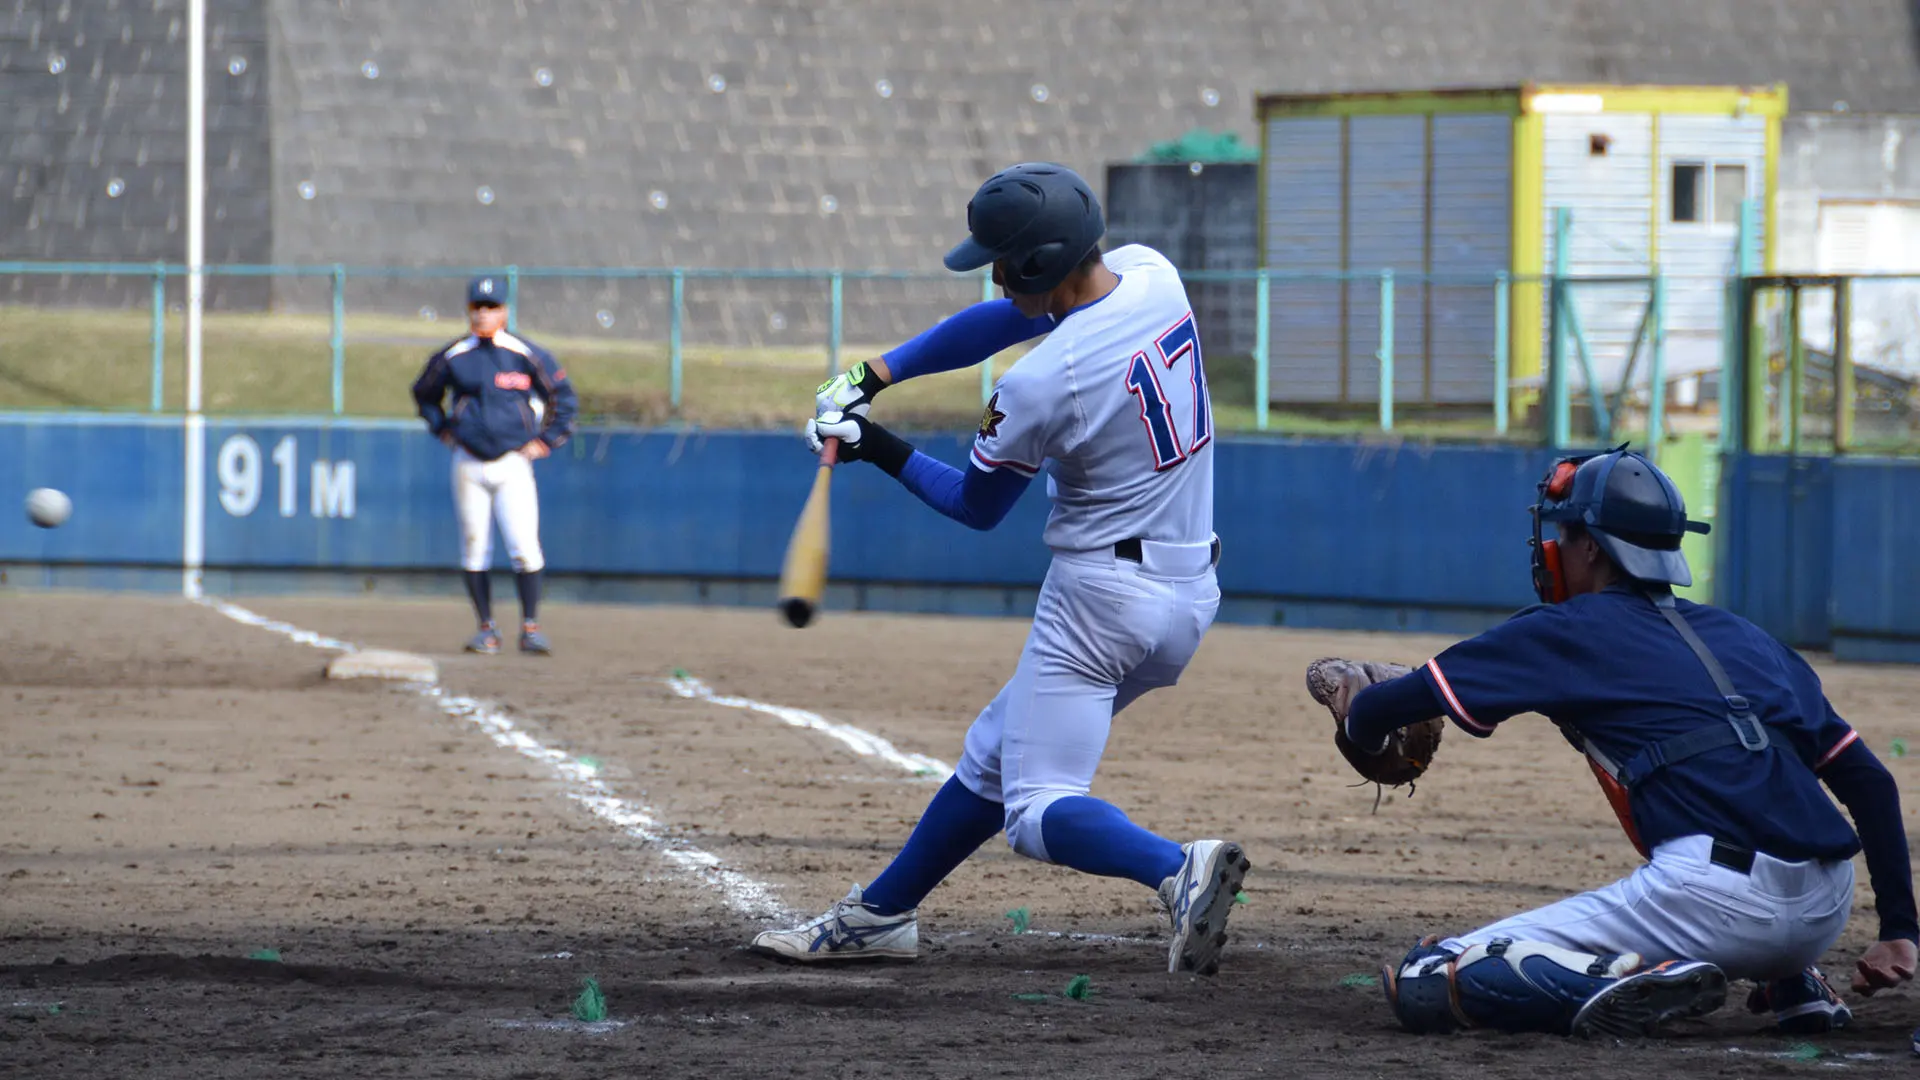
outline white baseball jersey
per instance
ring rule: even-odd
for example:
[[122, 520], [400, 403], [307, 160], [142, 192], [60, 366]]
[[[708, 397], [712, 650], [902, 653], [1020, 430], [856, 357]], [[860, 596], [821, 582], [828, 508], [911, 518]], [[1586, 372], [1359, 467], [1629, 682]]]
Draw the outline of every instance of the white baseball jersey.
[[1212, 418], [1199, 339], [1187, 295], [1174, 267], [1156, 250], [1131, 244], [1104, 255], [1105, 265], [1122, 279], [1111, 294], [1071, 313], [1049, 336], [1001, 377], [989, 402], [972, 453], [973, 464], [984, 470], [1011, 469], [1032, 477], [1046, 464], [1052, 511], [1044, 534], [1047, 545], [1060, 551], [1088, 551], [1133, 538], [1184, 544], [1208, 542], [1212, 536], [1213, 502]]

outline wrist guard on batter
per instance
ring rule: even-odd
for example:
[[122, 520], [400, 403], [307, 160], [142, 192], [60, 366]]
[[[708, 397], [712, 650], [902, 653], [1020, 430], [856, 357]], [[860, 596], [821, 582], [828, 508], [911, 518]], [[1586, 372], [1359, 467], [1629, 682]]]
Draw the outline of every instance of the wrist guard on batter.
[[838, 459], [843, 462], [867, 460], [897, 478], [915, 451], [911, 445], [863, 415], [850, 413], [830, 413], [807, 423], [806, 432], [808, 446], [815, 454], [820, 451], [824, 438], [839, 439]]
[[1409, 784], [1421, 777], [1432, 762], [1444, 730], [1444, 718], [1435, 716], [1390, 732], [1385, 745], [1377, 749], [1359, 747], [1347, 733], [1347, 720], [1354, 698], [1368, 686], [1410, 674], [1411, 668], [1395, 664], [1324, 658], [1312, 662], [1307, 669], [1307, 687], [1315, 700], [1328, 708], [1335, 721], [1335, 745], [1350, 764], [1364, 779], [1386, 786]]

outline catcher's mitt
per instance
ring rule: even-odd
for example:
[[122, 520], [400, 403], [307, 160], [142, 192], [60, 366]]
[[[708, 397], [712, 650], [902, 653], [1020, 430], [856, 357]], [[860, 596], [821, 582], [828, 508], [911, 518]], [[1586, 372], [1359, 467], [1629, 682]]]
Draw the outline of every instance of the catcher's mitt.
[[1307, 686], [1314, 699], [1329, 709], [1335, 721], [1335, 744], [1354, 769], [1365, 779], [1388, 787], [1409, 784], [1421, 777], [1432, 762], [1445, 728], [1444, 717], [1435, 717], [1398, 729], [1390, 736], [1385, 749], [1370, 754], [1348, 739], [1345, 725], [1352, 700], [1365, 687], [1408, 674], [1412, 670], [1404, 665], [1330, 658], [1313, 661], [1307, 668]]

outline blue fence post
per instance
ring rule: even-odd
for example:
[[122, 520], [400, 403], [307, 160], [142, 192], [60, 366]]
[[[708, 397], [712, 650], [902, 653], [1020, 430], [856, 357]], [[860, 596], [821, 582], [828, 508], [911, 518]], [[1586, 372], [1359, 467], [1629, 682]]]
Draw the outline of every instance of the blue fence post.
[[[981, 402], [984, 407], [990, 400], [993, 392], [994, 380], [992, 357], [989, 357], [980, 364], [980, 384]], [[981, 302], [988, 302], [994, 299], [993, 293], [994, 287], [990, 268], [981, 275]]]
[[343, 265], [335, 264], [332, 271], [331, 315], [330, 336], [332, 381], [332, 407], [334, 415], [342, 415], [344, 411], [344, 338], [345, 302], [344, 293], [346, 273]]
[[830, 316], [827, 371], [827, 378], [832, 379], [841, 369], [841, 359], [843, 324], [843, 272], [836, 270], [830, 276]]
[[670, 377], [670, 407], [677, 416], [681, 408], [683, 377], [682, 331], [684, 304], [684, 270], [676, 267], [672, 273], [671, 287], [669, 355]]
[[1508, 433], [1510, 421], [1511, 305], [1511, 280], [1509, 272], [1501, 271], [1496, 276], [1494, 301], [1495, 305], [1495, 331], [1494, 354], [1495, 375], [1494, 402], [1496, 432], [1503, 436]]
[[156, 262], [154, 266], [153, 281], [151, 338], [151, 370], [150, 411], [161, 412], [164, 402], [165, 329], [165, 288], [166, 272], [164, 263]]
[[1270, 271], [1262, 267], [1258, 272], [1256, 300], [1255, 387], [1255, 416], [1257, 430], [1269, 430], [1270, 417]]
[[1395, 295], [1393, 270], [1382, 270], [1380, 277], [1380, 324], [1378, 353], [1380, 390], [1379, 416], [1381, 431], [1393, 430], [1394, 379], [1394, 307]]
[[519, 267], [510, 264], [506, 269], [507, 285], [508, 320], [507, 327], [509, 333], [517, 333]]

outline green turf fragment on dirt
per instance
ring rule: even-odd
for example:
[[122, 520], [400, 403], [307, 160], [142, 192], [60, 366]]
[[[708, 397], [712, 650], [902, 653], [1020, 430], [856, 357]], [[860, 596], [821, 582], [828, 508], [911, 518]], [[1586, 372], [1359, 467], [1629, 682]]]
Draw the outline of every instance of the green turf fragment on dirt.
[[1904, 738], [1895, 738], [1892, 742], [1891, 752], [1893, 757], [1904, 757], [1907, 753], [1907, 746]]
[[684, 680], [690, 678], [690, 673], [685, 669], [680, 667], [676, 667], [672, 669], [672, 678]]
[[1377, 988], [1382, 984], [1379, 975], [1364, 973], [1352, 973], [1341, 978], [1339, 985], [1343, 987], [1356, 988]]
[[1798, 1043], [1790, 1047], [1786, 1055], [1789, 1059], [1799, 1061], [1812, 1061], [1821, 1057], [1823, 1052], [1819, 1047], [1809, 1043]]
[[1064, 994], [1068, 999], [1086, 1001], [1092, 993], [1090, 975], [1081, 974], [1072, 978], [1064, 989]]
[[605, 997], [600, 986], [593, 976], [583, 978], [581, 991], [572, 1004], [571, 1013], [576, 1020], [587, 1023], [596, 1023], [606, 1020], [608, 1012]]
[[1242, 890], [1237, 892], [1234, 899], [1234, 903], [1244, 905], [1250, 903], [1249, 899], [1246, 893]]
[[261, 948], [247, 955], [247, 959], [260, 961], [277, 962], [282, 961], [282, 955], [277, 949], [269, 948]]
[[578, 764], [588, 770], [597, 772], [600, 768], [600, 764], [596, 758], [589, 756], [582, 756], [577, 759]]
[[1023, 906], [1005, 913], [1005, 917], [1012, 921], [1012, 932], [1017, 935], [1028, 933], [1030, 921], [1030, 912], [1028, 908]]
[[1046, 993], [1030, 992], [1028, 993], [1018, 993], [1010, 995], [1013, 1000], [1029, 1003], [1043, 1003], [1049, 1000], [1050, 996]]

